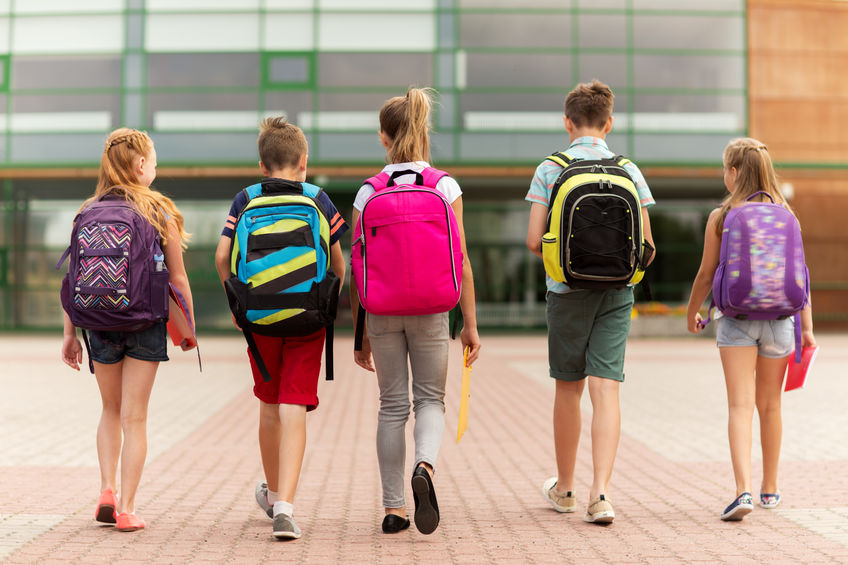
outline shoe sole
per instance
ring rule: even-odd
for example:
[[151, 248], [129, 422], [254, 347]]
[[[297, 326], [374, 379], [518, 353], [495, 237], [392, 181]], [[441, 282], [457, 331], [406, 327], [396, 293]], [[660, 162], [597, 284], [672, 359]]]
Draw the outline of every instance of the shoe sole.
[[753, 508], [740, 505], [727, 514], [720, 517], [724, 521], [740, 521], [748, 514], [752, 512]]
[[431, 493], [429, 483], [425, 477], [418, 475], [412, 477], [411, 483], [413, 492], [415, 498], [415, 507], [414, 520], [416, 528], [423, 534], [430, 534], [437, 529], [439, 522], [439, 515], [435, 508], [431, 505], [430, 496]]
[[292, 539], [299, 539], [302, 534], [298, 534], [294, 532], [284, 531], [286, 532], [273, 532], [273, 536], [277, 539], [289, 540]]
[[98, 506], [95, 519], [97, 522], [110, 525], [114, 525], [116, 523], [115, 512], [115, 506], [103, 504]]
[[614, 512], [603, 512], [597, 514], [593, 516], [589, 515], [584, 516], [584, 521], [589, 523], [604, 524], [608, 524], [613, 522], [615, 517]]
[[132, 532], [137, 531], [143, 529], [143, 527], [126, 527], [122, 528], [116, 528], [116, 531], [125, 532]]

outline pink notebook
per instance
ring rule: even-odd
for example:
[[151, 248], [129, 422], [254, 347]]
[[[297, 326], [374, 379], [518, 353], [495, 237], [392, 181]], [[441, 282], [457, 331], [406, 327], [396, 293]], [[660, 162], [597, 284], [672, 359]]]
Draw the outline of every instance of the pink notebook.
[[198, 361], [200, 370], [202, 373], [202, 365], [196, 333], [189, 314], [187, 304], [184, 298], [174, 285], [169, 283], [169, 319], [167, 323], [167, 329], [174, 345], [179, 346], [183, 339], [187, 339], [190, 344], [197, 350]]
[[786, 382], [784, 391], [788, 391], [803, 388], [805, 384], [808, 373], [817, 355], [819, 346], [807, 346], [802, 349], [802, 354], [800, 363], [795, 363], [795, 357], [791, 354], [787, 367]]

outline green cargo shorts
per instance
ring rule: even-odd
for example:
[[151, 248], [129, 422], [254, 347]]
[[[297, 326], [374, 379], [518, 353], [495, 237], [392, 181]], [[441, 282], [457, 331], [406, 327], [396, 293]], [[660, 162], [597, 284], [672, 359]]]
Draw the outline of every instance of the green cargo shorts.
[[594, 290], [578, 290], [565, 293], [547, 292], [546, 314], [548, 329], [548, 352], [551, 378], [569, 381], [581, 380], [588, 375], [611, 379], [622, 382], [624, 378], [623, 368], [626, 344], [631, 322], [631, 313], [634, 300], [632, 287], [622, 289]]

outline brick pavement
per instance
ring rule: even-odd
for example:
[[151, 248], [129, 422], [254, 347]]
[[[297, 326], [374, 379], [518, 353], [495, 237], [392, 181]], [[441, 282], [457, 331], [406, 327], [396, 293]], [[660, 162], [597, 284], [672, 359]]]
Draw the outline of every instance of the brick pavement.
[[[631, 340], [622, 394], [622, 436], [611, 492], [617, 515], [614, 525], [603, 527], [583, 523], [582, 512], [591, 477], [588, 400], [577, 470], [578, 514], [557, 514], [539, 496], [540, 484], [554, 472], [551, 424], [553, 384], [546, 376], [544, 335], [484, 336], [484, 353], [472, 373], [471, 422], [460, 446], [455, 443], [459, 385], [459, 347], [454, 345], [447, 403], [447, 425], [436, 482], [443, 523], [431, 537], [413, 529], [391, 537], [378, 532], [382, 514], [374, 443], [377, 391], [373, 376], [357, 368], [348, 356], [350, 337], [337, 338], [336, 381], [320, 383], [321, 407], [308, 416], [308, 446], [294, 514], [305, 536], [293, 542], [274, 542], [269, 521], [254, 505], [252, 491], [261, 474], [256, 437], [257, 410], [244, 368], [244, 348], [239, 338], [202, 338], [205, 373], [198, 375], [195, 358], [176, 350], [160, 370], [151, 401], [149, 458], [137, 499], [138, 512], [149, 522], [145, 532], [120, 533], [92, 522], [99, 481], [94, 444], [99, 401], [92, 376], [69, 371], [58, 361], [58, 337], [0, 336], [0, 386], [4, 392], [0, 401], [0, 561], [11, 563], [242, 563], [275, 562], [330, 563], [690, 563], [695, 562], [848, 563], [848, 506], [838, 497], [848, 486], [848, 446], [844, 440], [848, 414], [837, 400], [847, 398], [848, 381], [842, 376], [848, 357], [845, 335], [818, 335], [822, 348], [809, 388], [784, 396], [784, 446], [781, 467], [782, 506], [770, 512], [758, 508], [741, 523], [722, 523], [717, 515], [734, 494], [726, 437], [726, 407], [718, 354], [711, 339]], [[754, 485], [760, 479], [755, 428]]]

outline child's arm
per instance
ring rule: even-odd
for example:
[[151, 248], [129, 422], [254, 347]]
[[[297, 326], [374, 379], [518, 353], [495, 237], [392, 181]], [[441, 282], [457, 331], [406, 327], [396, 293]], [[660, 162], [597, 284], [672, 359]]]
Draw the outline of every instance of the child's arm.
[[63, 323], [64, 327], [63, 336], [63, 343], [61, 352], [63, 362], [75, 370], [79, 371], [82, 360], [82, 347], [76, 333], [76, 329], [73, 325], [67, 313], [63, 311]]
[[531, 206], [526, 244], [528, 249], [535, 255], [542, 259], [541, 242], [542, 238], [547, 229], [547, 219], [548, 207], [540, 203], [531, 203]]
[[656, 256], [656, 246], [653, 239], [648, 211], [648, 207], [641, 207], [641, 215], [643, 227], [643, 239], [649, 243], [654, 249], [653, 253], [645, 266], [646, 267], [651, 264]]
[[463, 318], [463, 327], [460, 334], [460, 340], [464, 348], [468, 346], [467, 364], [469, 368], [478, 357], [481, 345], [477, 327], [474, 283], [472, 270], [467, 251], [463, 220], [463, 205], [461, 195], [451, 203], [457, 221], [463, 255], [463, 264], [461, 294], [459, 303]]
[[215, 263], [216, 269], [222, 284], [230, 277], [230, 253], [232, 238], [222, 235], [217, 246], [215, 253]]
[[802, 347], [815, 346], [816, 342], [813, 332], [813, 327], [811, 302], [810, 301], [801, 313], [802, 337]]
[[[375, 372], [367, 330], [367, 322], [363, 323], [362, 350], [358, 351], [354, 350], [354, 359], [356, 364], [369, 371]], [[354, 326], [357, 324], [357, 318], [361, 307], [355, 278], [351, 277], [349, 284], [350, 303]], [[354, 208], [352, 214], [352, 225], [356, 225], [359, 220], [360, 211]], [[353, 231], [351, 231], [351, 237], [353, 237]]]
[[689, 332], [696, 333], [700, 332], [703, 328], [700, 324], [702, 318], [699, 311], [711, 290], [714, 275], [718, 264], [721, 245], [721, 240], [716, 231], [716, 227], [720, 213], [720, 209], [716, 209], [710, 214], [705, 231], [704, 248], [700, 267], [693, 284], [687, 309], [687, 327]]
[[[193, 300], [189, 283], [184, 264], [180, 232], [175, 220], [168, 221], [168, 232], [167, 241], [164, 247], [165, 263], [169, 273], [169, 281], [181, 293], [185, 300], [191, 320], [192, 326], [196, 327], [193, 309]], [[192, 338], [186, 338], [179, 346], [184, 350], [191, 349], [197, 345], [196, 341]]]
[[346, 267], [344, 258], [340, 244], [337, 240], [331, 247], [331, 252], [330, 261], [333, 272], [340, 279], [340, 292], [343, 285], [346, 273]]

